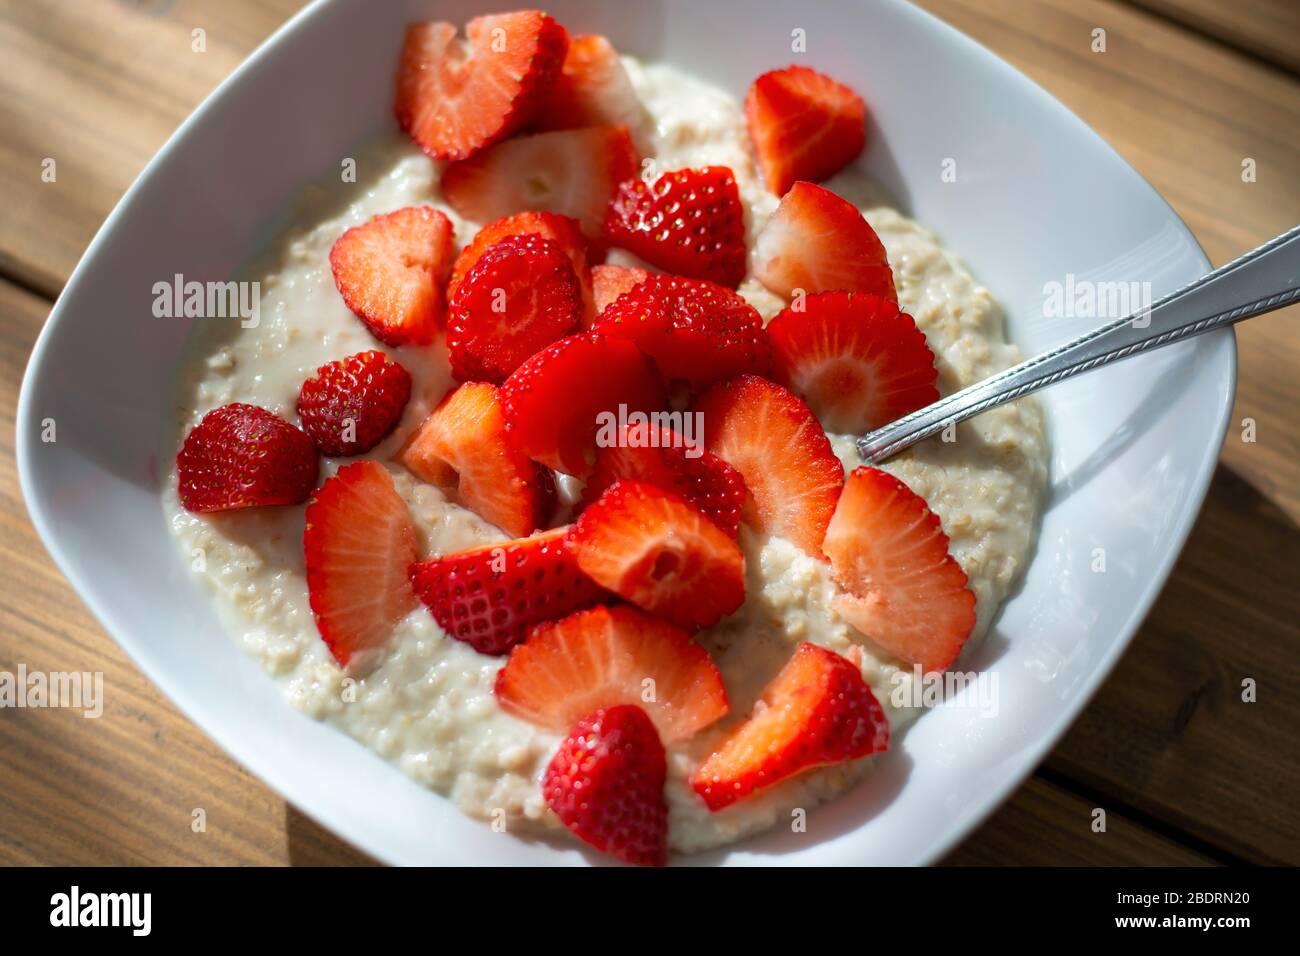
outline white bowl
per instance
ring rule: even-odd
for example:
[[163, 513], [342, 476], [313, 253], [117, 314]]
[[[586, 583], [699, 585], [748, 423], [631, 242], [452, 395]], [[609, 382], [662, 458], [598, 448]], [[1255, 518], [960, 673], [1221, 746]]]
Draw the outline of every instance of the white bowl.
[[[320, 0], [295, 17], [262, 46], [181, 126], [112, 213], [70, 279], [33, 351], [19, 405], [17, 446], [22, 486], [34, 522], [56, 562], [109, 632], [175, 703], [232, 755], [306, 813], [381, 860], [397, 863], [540, 864], [590, 861], [583, 849], [495, 834], [341, 733], [298, 714], [228, 634], [178, 556], [160, 508], [160, 435], [187, 321], [152, 317], [152, 284], [181, 272], [187, 279], [224, 280], [269, 236], [300, 186], [327, 175], [356, 145], [391, 128], [392, 79], [403, 26], [412, 19], [466, 20], [484, 9], [470, 0], [381, 4]], [[772, 833], [694, 860], [731, 863], [902, 864], [933, 861], [991, 812], [1044, 756], [1111, 670], [1164, 582], [1201, 504], [1230, 412], [1235, 378], [1235, 340], [1227, 330], [1072, 380], [1044, 393], [1052, 445], [1050, 502], [1022, 589], [1007, 605], [969, 665], [999, 674], [999, 715], [992, 720], [969, 708], [941, 708], [924, 715], [870, 777], [847, 796], [810, 814], [807, 834]], [[797, 4], [789, 0], [610, 3], [555, 0], [548, 10], [574, 30], [605, 33], [626, 52], [671, 61], [740, 96], [758, 73], [791, 62], [791, 30], [806, 30], [806, 62], [851, 84], [866, 95], [874, 118], [865, 164], [912, 216], [936, 230], [1006, 307], [1013, 339], [1030, 355], [1072, 338], [1100, 320], [1044, 318], [1044, 284], [1077, 279], [1147, 281], [1158, 297], [1209, 268], [1194, 238], [1159, 196], [1086, 125], [1012, 68], [930, 15], [898, 2]], [[956, 160], [957, 183], [944, 182], [940, 171], [948, 158]], [[1106, 549], [1106, 573], [1091, 572], [1096, 547]], [[55, 420], [56, 442], [41, 441], [45, 419]]]

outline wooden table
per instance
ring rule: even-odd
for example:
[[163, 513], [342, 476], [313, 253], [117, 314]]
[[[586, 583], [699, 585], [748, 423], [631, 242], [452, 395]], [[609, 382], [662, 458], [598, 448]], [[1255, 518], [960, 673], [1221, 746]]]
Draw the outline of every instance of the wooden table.
[[[1300, 863], [1300, 747], [1300, 640], [1295, 603], [1300, 587], [1300, 313], [1292, 310], [1239, 327], [1240, 383], [1231, 429], [1202, 516], [1166, 589], [1117, 670], [1057, 749], [1012, 799], [950, 856], [951, 864], [1101, 864]], [[62, 710], [0, 710], [0, 862], [14, 864], [322, 864], [366, 862], [363, 856], [316, 826], [229, 759], [146, 681], [93, 620], [48, 559], [28, 521], [16, 482], [12, 428], [0, 430], [0, 669], [103, 671], [108, 690], [105, 716], [94, 722]], [[1289, 0], [924, 0], [925, 6], [987, 45], [1049, 89], [1103, 135], [1169, 199], [1217, 265], [1300, 220], [1300, 6]], [[97, 227], [147, 160], [203, 96], [300, 4], [297, 0], [0, 0], [0, 316], [0, 416], [11, 421], [26, 356], [57, 294]], [[1258, 681], [1258, 702], [1240, 701], [1242, 678]], [[1096, 806], [1109, 812], [1104, 835], [1089, 828]], [[1106, 29], [1106, 52], [1091, 52], [1092, 30]], [[45, 158], [57, 160], [57, 182], [41, 181]], [[193, 809], [206, 810], [206, 832], [191, 831]], [[1242, 161], [1255, 159], [1256, 181], [1242, 182]], [[1239, 425], [1250, 418], [1258, 441], [1243, 442]], [[206, 50], [191, 49], [195, 28], [205, 30]]]

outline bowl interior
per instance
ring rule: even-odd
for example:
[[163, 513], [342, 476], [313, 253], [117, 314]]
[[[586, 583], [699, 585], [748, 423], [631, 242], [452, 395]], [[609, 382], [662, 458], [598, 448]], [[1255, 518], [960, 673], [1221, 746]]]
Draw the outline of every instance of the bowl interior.
[[[273, 233], [287, 204], [303, 185], [328, 174], [364, 140], [391, 129], [391, 82], [403, 25], [411, 19], [466, 20], [483, 9], [468, 1], [367, 4], [325, 0], [307, 9], [249, 59], [179, 130], [112, 214], [68, 284], [32, 356], [19, 405], [19, 464], [31, 515], [56, 560], [97, 616], [154, 681], [227, 750], [306, 812], [382, 860], [404, 863], [554, 863], [592, 859], [577, 848], [502, 838], [344, 736], [293, 711], [274, 684], [237, 648], [179, 558], [158, 504], [167, 400], [190, 320], [152, 317], [153, 285], [180, 273], [187, 279], [224, 280]], [[1158, 195], [1090, 130], [1019, 73], [927, 14], [896, 2], [798, 5], [781, 0], [609, 4], [556, 0], [547, 9], [577, 32], [603, 32], [628, 53], [673, 61], [739, 96], [758, 72], [802, 61], [852, 84], [869, 99], [872, 126], [864, 164], [907, 213], [935, 230], [1006, 307], [1011, 336], [1028, 356], [1097, 326], [1104, 318], [1051, 317], [1043, 302], [1051, 282], [1142, 282], [1158, 297], [1202, 273], [1208, 265], [1194, 239]], [[696, 862], [909, 863], [932, 860], [984, 816], [1037, 762], [1106, 675], [1162, 585], [1203, 497], [1231, 407], [1236, 352], [1229, 332], [1162, 350], [1054, 387], [1043, 394], [1052, 445], [1050, 502], [1025, 580], [970, 664], [998, 675], [997, 717], [970, 707], [942, 707], [924, 716], [854, 793], [809, 815], [807, 835], [777, 831]], [[46, 419], [55, 421], [55, 442], [42, 441]], [[807, 53], [791, 52], [802, 29]]]

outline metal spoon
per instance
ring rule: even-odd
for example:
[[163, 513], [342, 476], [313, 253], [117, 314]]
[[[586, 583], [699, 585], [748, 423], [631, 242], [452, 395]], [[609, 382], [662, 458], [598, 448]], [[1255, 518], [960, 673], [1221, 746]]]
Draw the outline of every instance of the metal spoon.
[[1152, 349], [1162, 347], [1300, 301], [1300, 225], [1152, 304], [1149, 309], [1102, 326], [1059, 347], [992, 376], [856, 439], [861, 457], [869, 464], [879, 463], [949, 426], [1068, 378]]

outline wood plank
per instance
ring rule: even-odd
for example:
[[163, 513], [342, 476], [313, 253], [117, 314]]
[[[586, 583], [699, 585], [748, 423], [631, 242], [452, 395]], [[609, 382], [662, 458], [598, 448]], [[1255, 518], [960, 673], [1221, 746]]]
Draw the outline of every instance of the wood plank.
[[1300, 5], [1293, 0], [1235, 0], [1231, 4], [1220, 0], [1127, 0], [1135, 5], [1219, 40], [1244, 52], [1256, 56], [1292, 73], [1300, 74]]

